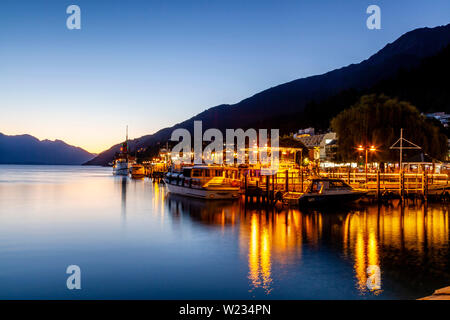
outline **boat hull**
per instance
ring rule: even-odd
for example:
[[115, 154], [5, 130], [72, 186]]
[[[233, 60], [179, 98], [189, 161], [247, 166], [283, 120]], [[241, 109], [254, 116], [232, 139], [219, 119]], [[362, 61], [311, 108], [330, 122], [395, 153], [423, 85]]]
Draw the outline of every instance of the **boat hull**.
[[113, 168], [113, 175], [118, 176], [128, 176], [129, 172], [129, 168], [127, 163], [124, 164], [120, 163], [121, 164], [116, 164]]
[[323, 194], [306, 194], [299, 198], [299, 204], [304, 205], [329, 205], [339, 203], [345, 203], [352, 202], [358, 200], [366, 194], [365, 192], [349, 192], [347, 193]]
[[134, 179], [141, 179], [145, 177], [145, 171], [144, 167], [133, 167], [132, 165], [130, 172], [131, 170], [131, 177]]
[[237, 188], [192, 188], [170, 184], [166, 183], [167, 188], [169, 193], [181, 195], [200, 199], [213, 200], [228, 200], [237, 199], [239, 196], [239, 189]]

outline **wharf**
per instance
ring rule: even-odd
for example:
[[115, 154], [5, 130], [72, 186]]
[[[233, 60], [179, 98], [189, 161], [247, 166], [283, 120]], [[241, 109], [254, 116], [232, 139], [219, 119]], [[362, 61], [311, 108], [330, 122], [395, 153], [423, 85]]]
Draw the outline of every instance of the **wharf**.
[[[370, 200], [387, 201], [397, 199], [405, 200], [436, 201], [450, 202], [450, 186], [447, 174], [388, 173], [327, 173], [321, 172], [320, 177], [339, 179], [344, 181], [356, 190], [367, 192], [366, 198]], [[298, 200], [303, 192], [308, 188], [308, 180], [312, 177], [305, 172], [298, 170], [288, 170], [284, 171], [280, 171], [274, 175], [269, 176], [255, 175], [244, 175], [241, 184], [241, 193], [245, 195], [246, 202], [252, 202], [274, 204], [279, 201], [289, 205], [298, 204]]]

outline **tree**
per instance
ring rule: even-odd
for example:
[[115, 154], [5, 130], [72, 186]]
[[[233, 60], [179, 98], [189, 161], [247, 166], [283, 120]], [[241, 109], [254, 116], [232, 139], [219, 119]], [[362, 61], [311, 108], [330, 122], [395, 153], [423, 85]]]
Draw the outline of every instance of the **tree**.
[[405, 101], [400, 101], [396, 98], [391, 98], [382, 94], [363, 95], [358, 102], [348, 109], [344, 110], [331, 120], [331, 127], [337, 134], [339, 139], [338, 158], [345, 161], [355, 161], [357, 154], [356, 147], [361, 145], [365, 147], [374, 145], [377, 149], [376, 158], [381, 161], [396, 161], [398, 157], [398, 151], [389, 150], [390, 146], [398, 139], [401, 127], [404, 129], [404, 137], [422, 147], [423, 151], [436, 159], [444, 159], [447, 153], [447, 137], [440, 128], [421, 115], [416, 107]]

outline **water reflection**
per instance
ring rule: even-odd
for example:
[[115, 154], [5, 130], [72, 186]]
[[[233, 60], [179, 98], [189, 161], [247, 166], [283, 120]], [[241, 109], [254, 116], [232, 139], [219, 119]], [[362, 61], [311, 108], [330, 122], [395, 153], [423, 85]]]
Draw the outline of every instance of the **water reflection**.
[[271, 254], [272, 246], [271, 231], [269, 234], [269, 229], [271, 229], [271, 223], [265, 219], [265, 215], [262, 216], [256, 213], [251, 214], [250, 233], [248, 248], [248, 257], [249, 273], [248, 277], [251, 283], [252, 289], [262, 287], [267, 294], [270, 294], [272, 281], [271, 274]]
[[[80, 298], [119, 299], [246, 299], [250, 298], [299, 299], [413, 299], [427, 295], [438, 288], [450, 285], [450, 263], [448, 207], [438, 204], [426, 206], [400, 206], [395, 202], [390, 206], [362, 206], [324, 210], [280, 209], [246, 206], [241, 202], [209, 202], [181, 197], [168, 196], [165, 186], [146, 180], [122, 179], [111, 175], [110, 168], [21, 166], [12, 168], [0, 167], [0, 184], [0, 259], [2, 263], [0, 296], [6, 298], [74, 299], [73, 293], [61, 289], [61, 272], [70, 263], [79, 264], [89, 272], [89, 290], [82, 290]], [[373, 283], [367, 268], [378, 264], [380, 272], [379, 288], [366, 286]]]
[[[168, 206], [175, 220], [185, 216], [204, 226], [219, 227], [223, 231], [235, 232], [237, 227], [241, 254], [247, 261], [248, 271], [249, 291], [261, 290], [266, 295], [270, 295], [277, 286], [277, 278], [289, 278], [289, 274], [283, 266], [294, 265], [301, 266], [306, 258], [301, 253], [306, 250], [320, 253], [332, 250], [338, 253], [343, 261], [353, 270], [353, 286], [359, 295], [381, 296], [386, 289], [391, 294], [394, 289], [402, 293], [407, 290], [411, 294], [424, 290], [424, 286], [432, 286], [441, 287], [450, 281], [449, 260], [449, 231], [448, 208], [438, 205], [428, 206], [376, 206], [343, 208], [338, 211], [320, 210], [302, 211], [294, 209], [278, 210], [262, 208], [247, 208], [241, 203], [208, 202], [180, 197], [169, 196]], [[330, 271], [334, 265], [329, 265]], [[375, 274], [376, 269], [381, 272]]]
[[[361, 293], [365, 293], [369, 289], [367, 285], [368, 275], [369, 277], [368, 270], [369, 266], [380, 266], [379, 255], [379, 210], [378, 206], [376, 215], [367, 211], [363, 212], [359, 211], [347, 215], [343, 227], [343, 251], [346, 256], [353, 256], [354, 262], [354, 268], [357, 281], [356, 286]], [[381, 288], [377, 288], [374, 293], [379, 294]], [[376, 287], [381, 287], [381, 284]]]
[[166, 202], [166, 190], [161, 185], [157, 183], [153, 183], [152, 186], [152, 191], [151, 191], [153, 196], [152, 201], [152, 207], [153, 211], [159, 213], [161, 223], [163, 224], [164, 222]]
[[124, 223], [126, 220], [126, 208], [127, 190], [127, 185], [128, 181], [127, 177], [121, 177], [121, 215]]

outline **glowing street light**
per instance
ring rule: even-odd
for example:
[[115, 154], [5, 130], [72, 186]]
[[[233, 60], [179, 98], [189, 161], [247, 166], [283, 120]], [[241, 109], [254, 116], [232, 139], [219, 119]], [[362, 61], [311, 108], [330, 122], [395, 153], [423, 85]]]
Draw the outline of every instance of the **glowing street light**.
[[359, 145], [357, 149], [359, 151], [365, 151], [365, 175], [366, 185], [367, 183], [367, 172], [368, 156], [368, 152], [376, 152], [377, 150], [375, 146], [373, 145], [364, 147], [361, 145]]

